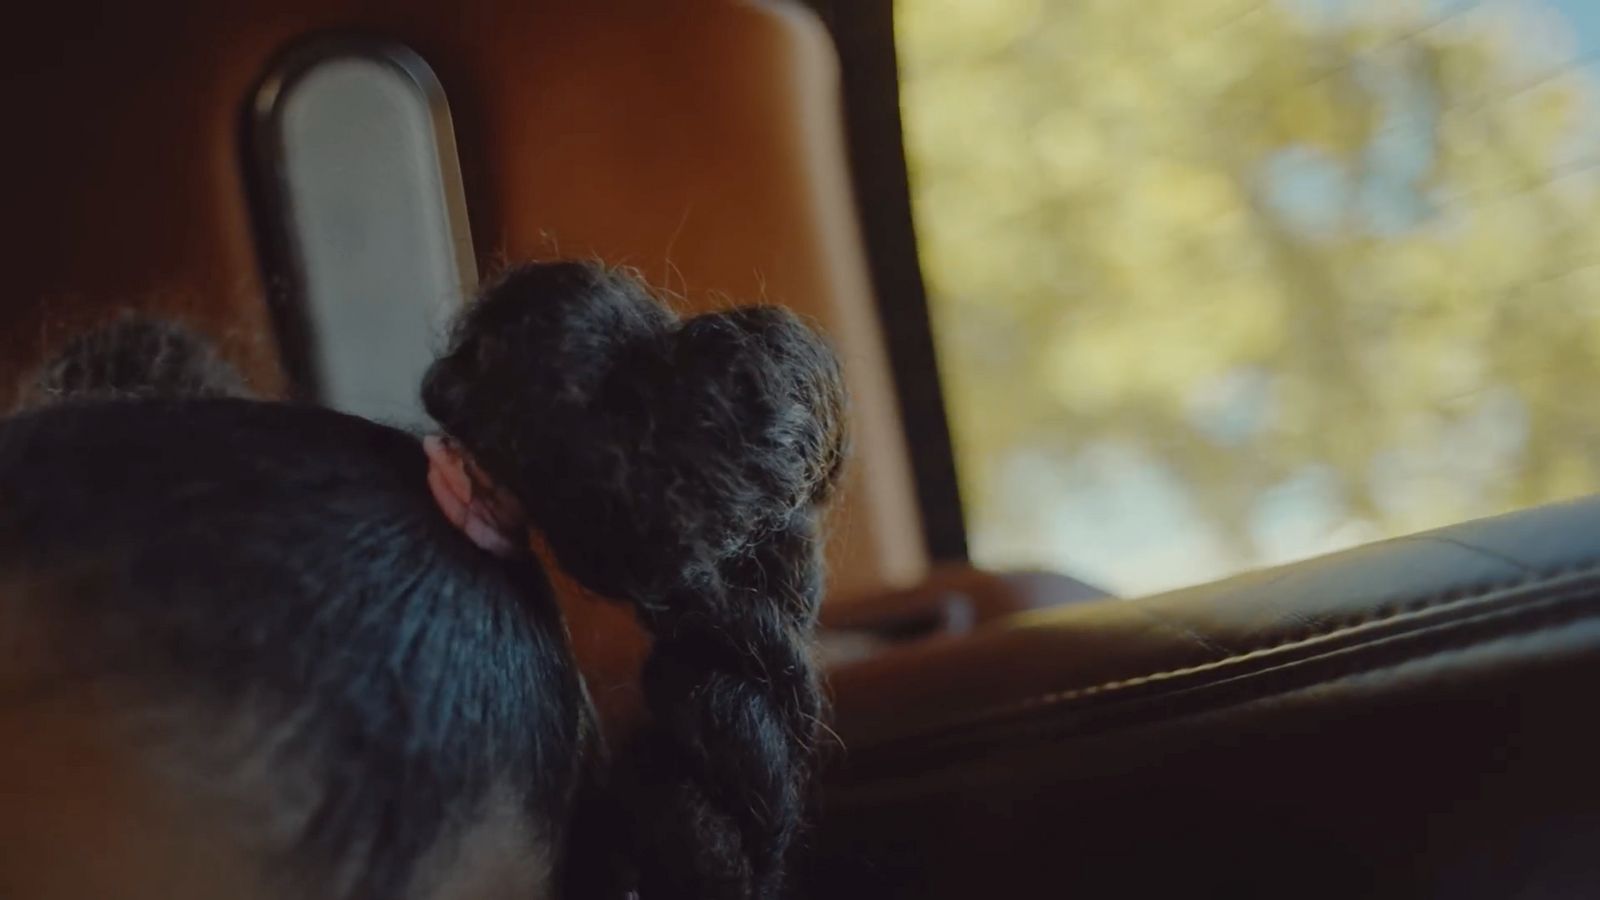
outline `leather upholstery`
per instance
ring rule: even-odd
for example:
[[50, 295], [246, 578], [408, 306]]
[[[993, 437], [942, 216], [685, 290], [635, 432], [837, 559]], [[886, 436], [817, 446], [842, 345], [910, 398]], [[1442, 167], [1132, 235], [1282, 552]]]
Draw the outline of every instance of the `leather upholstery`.
[[864, 595], [831, 597], [821, 612], [821, 649], [824, 661], [835, 666], [899, 649], [911, 644], [963, 635], [1021, 612], [1108, 597], [1104, 591], [1059, 573], [1040, 571], [992, 572], [964, 565], [948, 564], [936, 566], [926, 579], [912, 587]]
[[972, 634], [889, 652], [833, 672], [838, 731], [846, 750], [832, 776], [818, 846], [816, 897], [1143, 896], [1158, 890], [1196, 896], [1593, 896], [1600, 892], [1600, 782], [1593, 765], [1600, 748], [1591, 695], [1600, 682], [1600, 500], [1587, 500], [1454, 527], [1157, 597], [1084, 603], [1019, 615]]
[[728, 297], [786, 303], [821, 321], [842, 350], [855, 406], [856, 462], [840, 521], [849, 523], [830, 556], [839, 589], [857, 592], [917, 581], [927, 566], [897, 409], [859, 237], [840, 124], [837, 62], [824, 28], [803, 7], [777, 0], [175, 0], [154, 4], [34, 4], [0, 36], [0, 102], [10, 126], [0, 156], [8, 181], [0, 235], [9, 251], [5, 303], [0, 309], [0, 385], [10, 385], [65, 336], [119, 309], [139, 308], [185, 319], [215, 337], [264, 393], [282, 386], [260, 264], [246, 183], [241, 125], [254, 90], [280, 51], [310, 34], [347, 30], [387, 37], [409, 45], [433, 66], [450, 101], [480, 269], [491, 272], [500, 260], [567, 255], [634, 265], [694, 308], [721, 306]]

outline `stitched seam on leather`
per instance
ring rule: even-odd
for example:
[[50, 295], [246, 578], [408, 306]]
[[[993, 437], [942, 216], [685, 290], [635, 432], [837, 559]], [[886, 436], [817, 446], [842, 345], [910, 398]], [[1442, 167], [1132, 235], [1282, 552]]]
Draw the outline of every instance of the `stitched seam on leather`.
[[[1251, 698], [1250, 702], [1268, 699], [1278, 699], [1293, 693], [1342, 683], [1406, 666], [1466, 652], [1473, 649], [1547, 631], [1570, 627], [1572, 619], [1552, 622], [1550, 604], [1545, 604], [1537, 623], [1529, 630], [1477, 638], [1388, 661], [1372, 666], [1354, 666], [1333, 676], [1296, 685], [1287, 692], [1276, 692]], [[969, 747], [981, 737], [969, 732], [961, 735], [959, 745]], [[950, 730], [976, 725], [979, 721], [975, 719], [958, 725], [952, 725]], [[948, 760], [935, 764], [934, 769], [946, 768], [953, 764]], [[940, 746], [941, 737], [933, 737], [933, 746]], [[867, 778], [860, 783], [867, 784], [882, 778]], [[1595, 613], [1591, 611], [1584, 617], [1593, 619]], [[872, 751], [880, 752], [882, 748], [873, 746]], [[1563, 598], [1547, 598], [1553, 603]], [[944, 743], [947, 752], [951, 745]]]
[[1018, 701], [987, 708], [967, 718], [968, 722], [1008, 715], [1142, 685], [1220, 669], [1240, 662], [1261, 658], [1273, 653], [1359, 632], [1364, 629], [1434, 612], [1502, 598], [1508, 595], [1600, 575], [1600, 562], [1590, 561], [1554, 572], [1536, 573], [1512, 582], [1475, 588], [1453, 589], [1404, 602], [1399, 609], [1379, 607], [1357, 617], [1336, 622], [1312, 634], [1283, 639], [1222, 658], [1189, 666], [1132, 676], [1083, 687], [1051, 691]]

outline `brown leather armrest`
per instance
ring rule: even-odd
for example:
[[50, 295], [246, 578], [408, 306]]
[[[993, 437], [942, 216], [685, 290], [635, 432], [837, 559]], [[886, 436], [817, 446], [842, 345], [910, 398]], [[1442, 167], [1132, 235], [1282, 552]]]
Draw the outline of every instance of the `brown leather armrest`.
[[1108, 597], [1104, 591], [1066, 576], [1047, 572], [995, 573], [960, 564], [937, 567], [924, 581], [910, 588], [831, 600], [823, 609], [821, 646], [824, 663], [836, 667], [897, 650], [910, 645], [966, 635], [980, 627], [1018, 613]]
[[993, 572], [962, 565], [937, 566], [925, 580], [913, 587], [832, 600], [822, 614], [822, 627], [835, 630], [894, 631], [903, 622], [935, 615], [948, 626], [942, 630], [969, 631], [971, 626], [988, 623], [1019, 612], [1049, 608], [1073, 602], [1108, 597], [1104, 591], [1063, 575], [1047, 572]]
[[1589, 850], [1600, 836], [1600, 730], [1589, 713], [1600, 676], [1600, 500], [1592, 499], [1450, 528], [1143, 600], [1091, 602], [1013, 616], [964, 638], [916, 646], [839, 668], [832, 675], [837, 728], [846, 751], [833, 772], [819, 842], [818, 896], [952, 898], [982, 896], [1591, 896], [1600, 894], [1600, 869]]

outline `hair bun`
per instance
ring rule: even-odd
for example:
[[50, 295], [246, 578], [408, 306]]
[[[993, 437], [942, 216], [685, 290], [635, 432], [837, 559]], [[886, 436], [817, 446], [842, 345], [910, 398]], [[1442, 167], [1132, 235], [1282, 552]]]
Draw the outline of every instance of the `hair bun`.
[[241, 376], [221, 358], [203, 337], [183, 326], [168, 321], [129, 314], [71, 339], [50, 362], [39, 370], [24, 390], [23, 406], [39, 406], [64, 400], [119, 398], [165, 398], [243, 396], [247, 394]]
[[825, 343], [792, 313], [777, 307], [743, 308], [681, 320], [628, 274], [596, 265], [567, 262], [518, 266], [491, 285], [459, 321], [449, 350], [430, 370], [422, 388], [425, 407], [447, 432], [466, 446], [485, 469], [518, 497], [568, 572], [603, 594], [650, 604], [671, 588], [703, 577], [800, 510], [822, 500], [836, 479], [844, 454], [843, 388], [837, 361]]

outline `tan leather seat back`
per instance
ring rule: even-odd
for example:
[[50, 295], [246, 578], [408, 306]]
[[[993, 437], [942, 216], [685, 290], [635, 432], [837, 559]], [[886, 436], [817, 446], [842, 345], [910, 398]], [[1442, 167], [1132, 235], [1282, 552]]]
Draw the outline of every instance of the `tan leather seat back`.
[[835, 588], [848, 594], [919, 578], [925, 563], [902, 438], [857, 231], [840, 132], [835, 64], [827, 36], [809, 15], [786, 5], [712, 0], [562, 0], [555, 2], [396, 0], [273, 0], [241, 5], [185, 0], [159, 8], [115, 4], [90, 17], [63, 4], [43, 11], [44, 23], [10, 31], [1, 96], [12, 126], [2, 157], [9, 177], [5, 221], [12, 258], [0, 373], [12, 380], [63, 334], [114, 309], [133, 307], [180, 315], [213, 334], [261, 387], [270, 392], [284, 384], [267, 311], [241, 142], [247, 100], [275, 55], [301, 37], [329, 29], [355, 29], [405, 42], [434, 66], [452, 106], [476, 248], [485, 271], [502, 259], [590, 255], [637, 268], [696, 308], [752, 298], [784, 303], [817, 318], [840, 344], [856, 401], [857, 470], [836, 530]]

